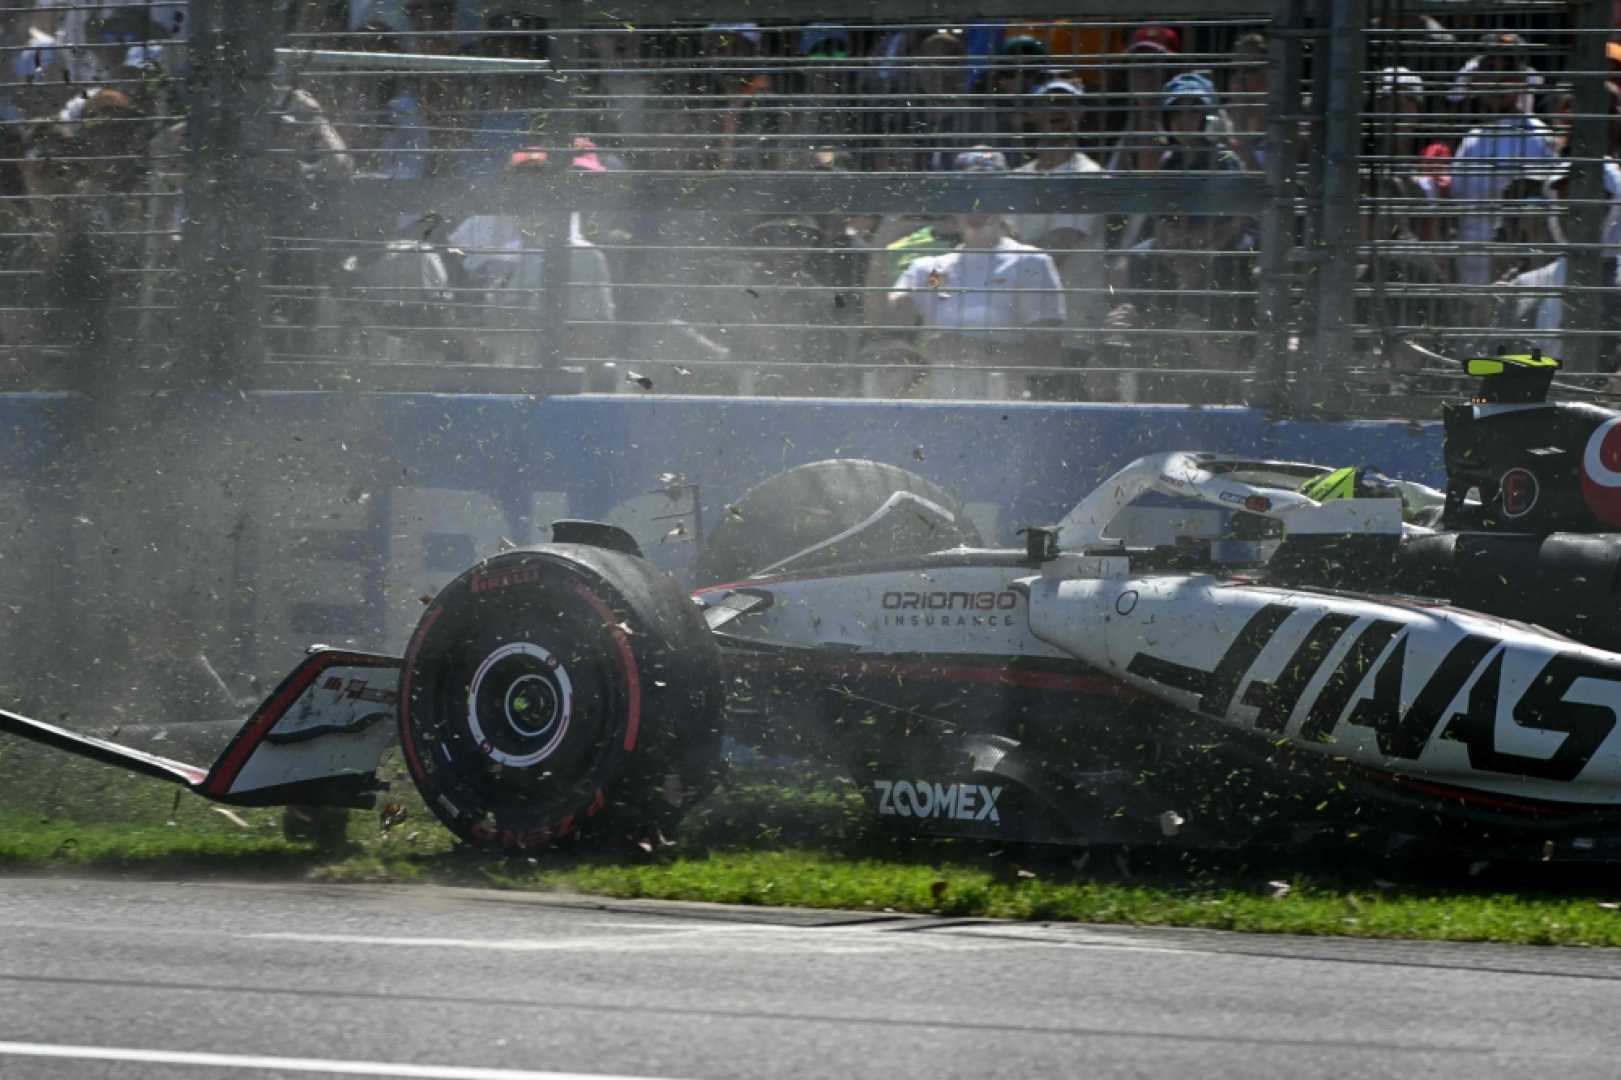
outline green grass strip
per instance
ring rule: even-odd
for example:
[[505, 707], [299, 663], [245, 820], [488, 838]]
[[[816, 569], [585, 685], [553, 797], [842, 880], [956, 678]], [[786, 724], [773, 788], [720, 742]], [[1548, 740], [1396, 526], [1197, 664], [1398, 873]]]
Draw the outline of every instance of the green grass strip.
[[1259, 888], [1100, 882], [1069, 874], [1024, 876], [975, 864], [911, 865], [879, 860], [846, 860], [813, 851], [733, 853], [648, 866], [592, 865], [513, 876], [511, 884], [570, 889], [609, 896], [704, 900], [712, 902], [880, 910], [1046, 921], [1073, 921], [1319, 935], [1560, 945], [1621, 945], [1621, 913], [1588, 896], [1566, 896], [1330, 888], [1299, 879], [1284, 894], [1267, 882]]
[[411, 881], [694, 901], [1346, 936], [1621, 947], [1621, 889], [1613, 873], [1572, 877], [1549, 867], [1520, 871], [1514, 885], [1389, 875], [1396, 883], [1329, 865], [1274, 860], [1242, 866], [1168, 859], [1124, 880], [1109, 861], [1082, 871], [1063, 861], [949, 843], [894, 846], [873, 831], [873, 821], [850, 786], [825, 777], [775, 777], [771, 783], [735, 784], [695, 810], [678, 845], [619, 857], [554, 851], [516, 859], [466, 853], [432, 817], [396, 764], [386, 770], [394, 785], [378, 811], [351, 814], [347, 845], [335, 852], [283, 839], [280, 809], [238, 809], [228, 814], [181, 789], [12, 742], [0, 742], [0, 871], [101, 871], [336, 881]]

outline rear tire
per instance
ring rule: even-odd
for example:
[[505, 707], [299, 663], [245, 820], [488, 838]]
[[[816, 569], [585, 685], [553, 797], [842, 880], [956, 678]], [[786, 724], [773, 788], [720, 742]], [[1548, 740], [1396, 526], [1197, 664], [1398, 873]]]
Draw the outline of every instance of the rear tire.
[[726, 512], [711, 534], [694, 564], [693, 577], [697, 586], [734, 582], [854, 526], [871, 516], [896, 492], [910, 492], [932, 501], [955, 515], [970, 544], [978, 542], [977, 530], [963, 517], [961, 501], [922, 476], [894, 466], [863, 459], [833, 459], [804, 464], [762, 482]]
[[557, 544], [502, 554], [463, 573], [440, 593], [421, 620], [406, 651], [401, 681], [400, 735], [407, 766], [430, 808], [459, 838], [479, 848], [533, 850], [577, 834], [644, 840], [672, 830], [682, 810], [712, 787], [719, 759], [721, 683], [719, 652], [694, 604], [673, 580], [640, 558], [585, 545]]

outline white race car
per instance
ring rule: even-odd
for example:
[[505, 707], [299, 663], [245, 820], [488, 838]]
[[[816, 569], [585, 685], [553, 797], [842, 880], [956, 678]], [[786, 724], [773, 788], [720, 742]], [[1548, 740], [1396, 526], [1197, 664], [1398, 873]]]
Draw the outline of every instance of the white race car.
[[499, 554], [460, 574], [429, 605], [402, 657], [315, 650], [267, 700], [209, 770], [161, 758], [3, 712], [0, 729], [176, 782], [222, 803], [363, 805], [374, 796], [376, 761], [397, 735], [412, 776], [435, 813], [469, 845], [511, 849], [666, 832], [717, 781], [725, 737], [768, 753], [833, 760], [859, 781], [875, 814], [909, 833], [1065, 844], [1284, 845], [1327, 834], [1485, 855], [1591, 859], [1621, 854], [1621, 654], [1621, 616], [1614, 598], [1621, 541], [1606, 532], [1610, 489], [1621, 483], [1621, 416], [1584, 406], [1481, 401], [1448, 408], [1446, 492], [1354, 470], [1172, 451], [1128, 464], [1052, 527], [1027, 529], [1023, 549], [986, 549], [944, 494], [919, 477], [868, 462], [824, 462], [798, 468], [749, 494], [715, 533], [704, 572], [738, 578], [688, 591], [645, 560], [622, 529], [585, 522], [558, 522], [553, 543]]

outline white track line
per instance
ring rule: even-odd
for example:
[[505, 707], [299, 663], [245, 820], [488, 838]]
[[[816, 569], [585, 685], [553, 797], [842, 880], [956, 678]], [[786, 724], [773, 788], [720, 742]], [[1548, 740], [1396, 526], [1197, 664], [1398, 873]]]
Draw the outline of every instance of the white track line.
[[297, 1058], [9, 1042], [0, 1042], [0, 1057], [11, 1056], [73, 1060], [88, 1060], [175, 1066], [268, 1070], [362, 1076], [420, 1078], [424, 1080], [662, 1080], [658, 1078], [474, 1067], [397, 1064], [377, 1062]]
[[628, 954], [715, 950], [718, 943], [732, 953], [773, 954], [797, 952], [828, 956], [877, 954], [928, 948], [937, 951], [984, 951], [1018, 946], [986, 939], [949, 938], [911, 939], [898, 935], [856, 934], [846, 933], [830, 935], [823, 931], [744, 927], [716, 931], [705, 928], [654, 930], [644, 934], [618, 934], [542, 939], [492, 939], [380, 936], [292, 932], [270, 932], [245, 935], [246, 940], [375, 948], [452, 949], [516, 953], [579, 952]]
[[[829, 955], [862, 955], [907, 950], [986, 951], [1031, 945], [1184, 955], [1218, 952], [1151, 937], [1112, 932], [1090, 932], [1082, 928], [1024, 927], [1012, 924], [962, 925], [900, 933], [861, 926], [826, 928], [761, 924], [720, 924], [659, 927], [651, 924], [626, 923], [621, 926], [646, 932], [539, 939], [484, 939], [433, 937], [377, 936], [300, 932], [266, 932], [243, 935], [247, 940], [391, 948], [431, 948], [522, 953], [582, 951], [623, 953], [725, 950], [738, 953], [777, 953], [792, 951]], [[62, 933], [60, 926], [44, 927], [54, 934]], [[599, 928], [617, 924], [595, 923]]]

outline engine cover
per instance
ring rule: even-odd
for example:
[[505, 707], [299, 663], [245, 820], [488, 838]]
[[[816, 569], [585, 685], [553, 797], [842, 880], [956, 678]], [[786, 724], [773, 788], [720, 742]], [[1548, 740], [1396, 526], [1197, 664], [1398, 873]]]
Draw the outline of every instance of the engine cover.
[[[1495, 404], [1449, 404], [1443, 410], [1447, 496], [1443, 527], [1543, 534], [1559, 531], [1596, 532], [1621, 530], [1621, 412], [1578, 403]], [[1472, 488], [1479, 490], [1480, 506], [1465, 506], [1465, 497]]]

